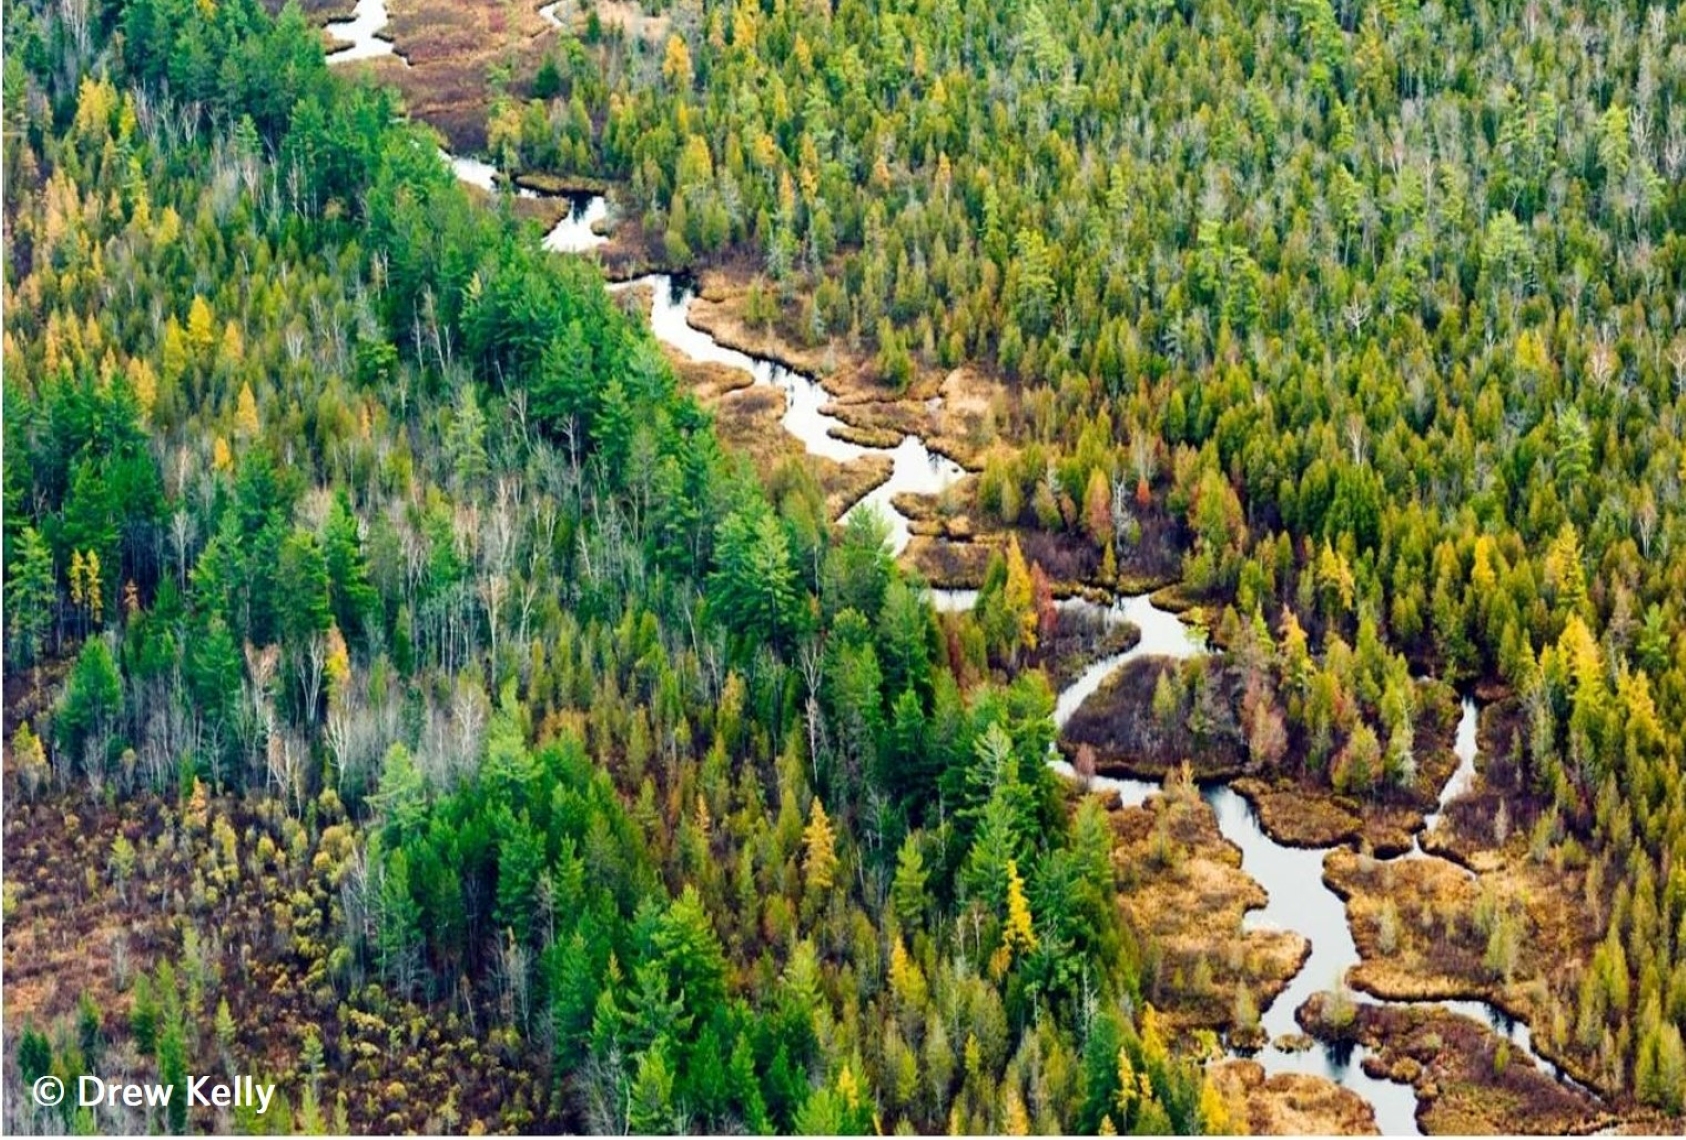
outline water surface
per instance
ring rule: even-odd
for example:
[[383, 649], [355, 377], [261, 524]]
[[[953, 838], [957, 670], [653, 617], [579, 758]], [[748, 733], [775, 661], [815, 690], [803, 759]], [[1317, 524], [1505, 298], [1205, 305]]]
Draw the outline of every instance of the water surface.
[[869, 447], [833, 434], [847, 426], [828, 410], [833, 398], [818, 380], [770, 359], [757, 357], [719, 343], [712, 335], [689, 324], [688, 313], [696, 292], [665, 274], [651, 274], [616, 287], [648, 286], [653, 296], [649, 322], [655, 335], [694, 361], [738, 368], [750, 374], [755, 385], [778, 387], [787, 398], [782, 427], [803, 444], [808, 453], [846, 464], [874, 454], [888, 456], [893, 463], [890, 478], [867, 494], [843, 516], [845, 522], [855, 510], [878, 509], [889, 526], [889, 546], [896, 556], [905, 550], [911, 538], [909, 520], [892, 506], [892, 497], [905, 491], [937, 495], [966, 473], [956, 462], [930, 450], [919, 436], [908, 434], [893, 448]]
[[324, 27], [330, 36], [348, 46], [327, 52], [326, 59], [329, 64], [334, 64], [371, 59], [394, 54], [394, 42], [376, 34], [386, 27], [389, 21], [385, 0], [358, 0], [350, 20], [328, 22]]

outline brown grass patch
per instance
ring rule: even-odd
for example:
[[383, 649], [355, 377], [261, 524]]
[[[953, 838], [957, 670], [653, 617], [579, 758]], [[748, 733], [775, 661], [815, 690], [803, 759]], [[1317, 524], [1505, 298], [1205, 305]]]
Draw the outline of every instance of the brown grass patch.
[[737, 262], [708, 270], [700, 276], [697, 302], [691, 310], [693, 324], [708, 331], [727, 346], [778, 361], [793, 369], [820, 378], [838, 405], [914, 402], [922, 412], [924, 400], [937, 394], [941, 377], [934, 373], [918, 375], [906, 392], [898, 392], [880, 380], [869, 354], [851, 351], [835, 337], [822, 346], [804, 347], [795, 330], [776, 324], [771, 328], [752, 327], [743, 317], [744, 304], [751, 284], [758, 275], [747, 262]]
[[1231, 1028], [1237, 985], [1247, 985], [1259, 1010], [1267, 1007], [1297, 973], [1310, 953], [1310, 941], [1292, 931], [1242, 930], [1245, 912], [1264, 906], [1268, 899], [1260, 884], [1241, 870], [1241, 851], [1221, 836], [1213, 812], [1192, 786], [1173, 780], [1167, 793], [1113, 814], [1115, 862], [1121, 871], [1121, 903], [1132, 928], [1150, 944], [1149, 967], [1143, 981], [1149, 997], [1175, 1028]]
[[[1357, 1003], [1355, 1021], [1337, 1036], [1361, 1042], [1376, 1051], [1364, 1064], [1370, 1075], [1409, 1081], [1420, 1099], [1419, 1120], [1428, 1134], [1584, 1134], [1614, 1124], [1615, 1118], [1584, 1093], [1557, 1080], [1484, 1024], [1437, 1006], [1403, 1007]], [[1323, 1015], [1324, 995], [1317, 994], [1302, 1007], [1304, 1021], [1325, 1039], [1337, 1035]]]
[[[1447, 860], [1435, 858], [1369, 861], [1350, 852], [1334, 852], [1326, 863], [1326, 880], [1348, 903], [1349, 921], [1362, 961], [1350, 974], [1352, 986], [1379, 997], [1406, 1000], [1469, 998], [1487, 1001], [1532, 1027], [1535, 1049], [1587, 1084], [1611, 1091], [1569, 1034], [1579, 980], [1604, 927], [1586, 913], [1584, 871], [1530, 859], [1518, 838], [1505, 851], [1487, 852], [1481, 874], [1474, 876]], [[1489, 932], [1480, 925], [1483, 895], [1488, 907], [1508, 916], [1517, 941], [1507, 976], [1489, 954]], [[1394, 912], [1391, 952], [1384, 937], [1383, 911], [1390, 903]]]
[[885, 427], [864, 426], [844, 420], [830, 431], [834, 437], [868, 448], [883, 449], [894, 449], [908, 433]]
[[[556, 29], [538, 14], [539, 3], [507, 3], [502, 0], [388, 0], [389, 23], [378, 34], [392, 41], [396, 52], [410, 63], [387, 57], [343, 67], [367, 67], [402, 92], [409, 112], [438, 128], [456, 153], [482, 152], [486, 145], [486, 125], [491, 102], [490, 73], [495, 66], [507, 65], [519, 80], [531, 75], [554, 42]], [[348, 16], [352, 5], [341, 0], [330, 15], [326, 4], [315, 8], [324, 20]]]
[[[209, 1015], [226, 999], [236, 1029], [231, 1054], [245, 1072], [265, 1072], [279, 1082], [296, 1110], [305, 1078], [298, 1061], [306, 1034], [318, 1033], [328, 1060], [320, 1076], [322, 1104], [333, 1105], [343, 1093], [352, 1133], [482, 1131], [518, 1100], [539, 1109], [535, 1131], [565, 1131], [581, 1126], [548, 1099], [539, 1051], [505, 1048], [465, 1022], [449, 1005], [405, 1001], [379, 987], [356, 966], [339, 975], [328, 962], [338, 939], [339, 876], [347, 848], [312, 840], [270, 800], [212, 797], [203, 820], [189, 821], [178, 804], [144, 791], [131, 792], [110, 807], [79, 792], [29, 802], [12, 790], [4, 823], [8, 900], [4, 934], [8, 1033], [30, 1024], [72, 1040], [79, 996], [86, 992], [101, 1012], [104, 1048], [99, 1073], [113, 1080], [157, 1073], [155, 1061], [137, 1056], [128, 1027], [134, 977], [169, 957], [186, 989], [187, 930], [198, 933], [204, 1012], [188, 1016], [189, 1062], [211, 1064], [218, 1050]], [[134, 872], [120, 892], [108, 868], [110, 852], [119, 834], [136, 848]], [[232, 861], [206, 835], [219, 822], [231, 829], [235, 851]], [[201, 1112], [192, 1117], [192, 1131], [228, 1132], [230, 1122]], [[461, 1115], [449, 1127], [439, 1110], [450, 1101]], [[285, 1117], [273, 1123], [290, 1132], [299, 1122]], [[398, 1081], [407, 1095], [388, 1095]]]
[[805, 346], [803, 332], [795, 326], [798, 306], [784, 306], [771, 328], [752, 326], [744, 319], [744, 305], [750, 285], [761, 276], [756, 264], [741, 258], [713, 267], [701, 274], [698, 303], [692, 309], [692, 322], [729, 346], [778, 361], [794, 369], [821, 378], [834, 396], [834, 413], [855, 427], [888, 435], [921, 434], [931, 448], [974, 470], [981, 466], [985, 451], [998, 443], [998, 424], [1013, 398], [1005, 385], [968, 365], [953, 370], [920, 366], [906, 391], [899, 392], [882, 381], [872, 352], [851, 348], [836, 336], [819, 346]]
[[605, 180], [578, 175], [565, 175], [541, 172], [525, 172], [516, 176], [513, 180], [517, 186], [533, 191], [541, 195], [558, 196], [585, 194], [605, 194], [611, 185]]
[[904, 554], [904, 560], [934, 586], [950, 588], [976, 588], [981, 585], [994, 546], [981, 542], [957, 542], [915, 534]]
[[1307, 848], [1326, 848], [1356, 840], [1363, 828], [1360, 817], [1325, 794], [1320, 795], [1290, 783], [1273, 785], [1261, 779], [1248, 777], [1234, 781], [1232, 787], [1252, 803], [1259, 816], [1261, 826], [1275, 841], [1289, 846]]
[[942, 402], [938, 411], [938, 428], [928, 439], [929, 445], [969, 467], [981, 466], [983, 454], [999, 439], [999, 421], [1012, 399], [1005, 385], [969, 365], [963, 365], [950, 372], [943, 378], [939, 391]]
[[840, 436], [866, 446], [892, 447], [907, 435], [919, 435], [934, 450], [973, 470], [981, 465], [983, 449], [994, 440], [990, 410], [1005, 390], [965, 368], [953, 372], [921, 371], [905, 392], [898, 392], [881, 381], [871, 354], [852, 350], [835, 338], [820, 346], [803, 346], [796, 331], [780, 321], [770, 328], [752, 326], [743, 318], [748, 289], [757, 276], [747, 263], [737, 262], [703, 272], [699, 281], [698, 298], [690, 310], [689, 321], [729, 347], [778, 362], [797, 371], [819, 378], [833, 399], [829, 411], [849, 426]]
[[[566, 197], [542, 196], [535, 198], [517, 197], [512, 199], [513, 212], [519, 218], [536, 222], [540, 229], [547, 232], [570, 213], [572, 206]], [[465, 187], [482, 196], [484, 192], [474, 187]]]
[[744, 305], [751, 283], [761, 277], [756, 266], [740, 258], [702, 273], [697, 304], [692, 307], [692, 323], [731, 347], [779, 361], [789, 367], [821, 379], [834, 397], [833, 412], [852, 426], [882, 437], [919, 434], [932, 449], [975, 471], [989, 448], [998, 444], [998, 424], [1013, 399], [1008, 387], [970, 365], [952, 370], [916, 366], [916, 374], [906, 391], [899, 392], [882, 381], [872, 352], [853, 349], [835, 336], [820, 346], [804, 346], [802, 330], [795, 327], [796, 307], [784, 305], [772, 328], [752, 326], [744, 319]]
[[1245, 1122], [1251, 1135], [1302, 1136], [1325, 1135], [1379, 1135], [1373, 1108], [1354, 1092], [1320, 1076], [1297, 1073], [1280, 1073], [1267, 1077], [1258, 1062], [1231, 1059], [1211, 1066], [1212, 1079], [1237, 1118]]

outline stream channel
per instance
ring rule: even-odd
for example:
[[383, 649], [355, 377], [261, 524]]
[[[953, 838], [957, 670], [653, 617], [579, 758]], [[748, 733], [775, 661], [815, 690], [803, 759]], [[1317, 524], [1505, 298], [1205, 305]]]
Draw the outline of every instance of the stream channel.
[[[1270, 1074], [1294, 1072], [1324, 1076], [1357, 1094], [1373, 1107], [1383, 1135], [1420, 1135], [1412, 1087], [1367, 1075], [1362, 1067], [1367, 1047], [1316, 1044], [1299, 1052], [1278, 1047], [1279, 1039], [1300, 1032], [1293, 1013], [1311, 994], [1337, 986], [1360, 960], [1348, 925], [1345, 903], [1323, 883], [1323, 863], [1330, 849], [1297, 849], [1274, 842], [1262, 829], [1252, 805], [1225, 784], [1204, 786], [1202, 796], [1215, 813], [1221, 834], [1241, 850], [1243, 870], [1264, 886], [1270, 901], [1244, 918], [1246, 929], [1292, 929], [1311, 940], [1312, 953], [1286, 989], [1262, 1011], [1261, 1022], [1271, 1042], [1250, 1056]], [[777, 362], [730, 348], [687, 321], [695, 290], [666, 274], [652, 274], [610, 285], [615, 292], [646, 285], [652, 292], [650, 320], [654, 335], [693, 360], [740, 368], [754, 376], [754, 384], [780, 387], [788, 401], [782, 424], [810, 453], [845, 463], [874, 454], [891, 457], [892, 476], [849, 509], [851, 513], [873, 504], [889, 524], [891, 549], [899, 556], [910, 539], [909, 520], [895, 509], [892, 498], [901, 491], [937, 495], [965, 473], [956, 462], [929, 449], [919, 435], [909, 434], [894, 448], [868, 447], [837, 438], [831, 431], [842, 423], [826, 410], [832, 399], [818, 381]], [[1132, 649], [1097, 660], [1056, 696], [1055, 722], [1058, 728], [1110, 677], [1136, 657], [1188, 658], [1207, 652], [1203, 633], [1152, 603], [1147, 594], [1117, 598], [1107, 607], [1081, 599], [1062, 599], [1059, 608], [1100, 610], [1108, 623], [1128, 622], [1140, 628], [1141, 639]], [[609, 212], [604, 197], [569, 196], [569, 211], [542, 239], [546, 250], [584, 254], [608, 239], [597, 231]], [[1456, 735], [1457, 768], [1444, 787], [1426, 827], [1435, 826], [1448, 803], [1467, 790], [1475, 774], [1477, 706], [1465, 696]], [[1534, 1053], [1529, 1028], [1486, 1002], [1465, 1000], [1431, 1003], [1488, 1025], [1548, 1073], [1562, 1076], [1557, 1066]], [[1139, 805], [1161, 788], [1150, 781], [1097, 776], [1088, 781], [1091, 791], [1116, 793], [1124, 805]], [[330, 58], [348, 58], [370, 42], [391, 44], [373, 35], [384, 23], [384, 0], [359, 0], [357, 15], [365, 41]], [[460, 178], [488, 190], [500, 185], [496, 169], [478, 160], [444, 155]], [[976, 590], [934, 589], [933, 603], [940, 612], [969, 609], [976, 601]], [[1070, 764], [1057, 756], [1049, 764], [1066, 778], [1077, 778]], [[365, 5], [378, 11], [379, 23], [364, 24]], [[1405, 858], [1428, 858], [1417, 845]]]
[[[1416, 1095], [1410, 1086], [1369, 1076], [1362, 1067], [1368, 1048], [1319, 1044], [1297, 1051], [1280, 1048], [1275, 1042], [1300, 1031], [1293, 1014], [1310, 995], [1343, 984], [1348, 970], [1360, 960], [1348, 923], [1345, 903], [1323, 883], [1323, 863], [1330, 849], [1301, 849], [1278, 844], [1265, 833], [1251, 804], [1227, 785], [1213, 784], [1201, 791], [1224, 837], [1240, 848], [1243, 870], [1263, 885], [1270, 901], [1245, 917], [1245, 928], [1294, 930], [1310, 939], [1313, 952], [1285, 990], [1263, 1011], [1261, 1022], [1271, 1042], [1252, 1055], [1268, 1073], [1296, 1072], [1324, 1076], [1356, 1093], [1374, 1108], [1378, 1126], [1385, 1135], [1419, 1135]], [[875, 453], [893, 456], [893, 476], [850, 510], [874, 503], [890, 523], [892, 548], [899, 555], [909, 540], [908, 520], [895, 510], [892, 499], [900, 491], [937, 494], [965, 473], [953, 461], [932, 452], [913, 434], [893, 449], [869, 448], [835, 438], [829, 431], [840, 422], [824, 410], [831, 399], [819, 382], [779, 363], [728, 347], [688, 322], [687, 311], [695, 293], [658, 273], [612, 286], [615, 290], [648, 285], [654, 293], [650, 318], [656, 336], [693, 360], [742, 368], [760, 384], [777, 385], [788, 397], [783, 424], [811, 453], [845, 462]], [[1132, 649], [1097, 660], [1057, 695], [1054, 717], [1058, 729], [1115, 673], [1137, 657], [1184, 659], [1206, 652], [1204, 635], [1142, 595], [1116, 598], [1108, 607], [1075, 597], [1057, 603], [1062, 612], [1083, 608], [1101, 612], [1108, 623], [1128, 622], [1141, 630], [1141, 638]], [[600, 196], [574, 200], [569, 215], [545, 236], [546, 249], [584, 252], [607, 240], [594, 227], [608, 213]], [[1426, 824], [1433, 828], [1450, 801], [1467, 791], [1475, 775], [1477, 705], [1465, 697], [1456, 734], [1457, 765]], [[1561, 1076], [1557, 1066], [1534, 1053], [1528, 1027], [1484, 1001], [1431, 1002], [1487, 1025], [1548, 1072]], [[1088, 783], [1092, 791], [1116, 793], [1124, 805], [1139, 805], [1161, 788], [1150, 781], [1097, 776]], [[970, 610], [978, 595], [972, 590], [936, 589], [932, 600], [939, 611]], [[1066, 779], [1078, 775], [1063, 757], [1049, 762]], [[1409, 858], [1428, 858], [1415, 844]]]
[[326, 56], [327, 62], [333, 64], [365, 60], [396, 54], [393, 41], [377, 34], [386, 27], [389, 18], [385, 0], [357, 0], [351, 19], [326, 23], [325, 29], [332, 38], [345, 44], [329, 51]]

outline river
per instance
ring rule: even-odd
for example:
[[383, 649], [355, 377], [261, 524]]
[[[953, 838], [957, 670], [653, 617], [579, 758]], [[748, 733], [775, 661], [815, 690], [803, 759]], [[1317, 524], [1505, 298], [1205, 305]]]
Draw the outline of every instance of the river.
[[[781, 425], [811, 454], [846, 464], [875, 454], [891, 458], [891, 476], [865, 495], [849, 512], [876, 508], [888, 526], [890, 546], [896, 555], [903, 553], [912, 538], [909, 520], [894, 507], [893, 498], [903, 492], [931, 495], [939, 494], [966, 474], [958, 463], [929, 449], [918, 435], [908, 434], [893, 448], [870, 447], [840, 437], [846, 425], [829, 410], [833, 398], [818, 380], [776, 361], [751, 355], [725, 345], [689, 322], [689, 309], [695, 298], [694, 289], [666, 274], [653, 274], [612, 285], [616, 291], [644, 286], [651, 291], [650, 325], [658, 338], [692, 360], [741, 369], [751, 375], [755, 385], [777, 387], [787, 399]], [[603, 197], [571, 198], [569, 213], [544, 236], [546, 249], [582, 253], [608, 240], [597, 232], [597, 223], [608, 215]]]
[[330, 36], [348, 45], [328, 52], [326, 58], [328, 63], [335, 64], [371, 59], [396, 54], [392, 41], [377, 34], [387, 26], [389, 18], [385, 0], [358, 0], [350, 20], [328, 22], [324, 28]]
[[[1220, 832], [1241, 851], [1243, 870], [1264, 886], [1268, 904], [1246, 915], [1247, 929], [1280, 928], [1308, 937], [1312, 954], [1284, 991], [1262, 1011], [1261, 1022], [1271, 1042], [1251, 1056], [1269, 1073], [1299, 1072], [1324, 1076], [1358, 1094], [1373, 1107], [1380, 1130], [1387, 1135], [1419, 1135], [1412, 1087], [1367, 1075], [1361, 1066], [1369, 1051], [1364, 1046], [1338, 1047], [1319, 1044], [1299, 1051], [1280, 1048], [1276, 1041], [1299, 1031], [1294, 1012], [1311, 994], [1344, 984], [1349, 969], [1360, 962], [1343, 901], [1322, 882], [1324, 859], [1331, 849], [1298, 849], [1277, 843], [1264, 832], [1250, 803], [1226, 785], [1204, 787], [1202, 797], [1215, 813]], [[779, 387], [788, 397], [782, 425], [812, 454], [845, 463], [876, 454], [892, 457], [892, 476], [850, 509], [877, 507], [889, 523], [891, 548], [899, 555], [909, 543], [910, 525], [890, 500], [902, 490], [936, 495], [965, 474], [958, 464], [930, 450], [918, 435], [906, 435], [895, 448], [873, 448], [834, 435], [842, 422], [828, 410], [832, 398], [819, 381], [774, 361], [728, 347], [688, 321], [694, 290], [663, 273], [614, 284], [616, 291], [647, 285], [652, 293], [650, 320], [654, 335], [690, 359], [744, 369], [758, 385]], [[1184, 659], [1207, 652], [1204, 635], [1140, 594], [1102, 606], [1079, 599], [1061, 600], [1061, 609], [1084, 607], [1103, 611], [1108, 622], [1128, 622], [1140, 628], [1141, 638], [1130, 650], [1098, 660], [1056, 695], [1055, 721], [1058, 728], [1118, 670], [1139, 657]], [[609, 210], [602, 196], [571, 199], [569, 213], [544, 236], [546, 249], [583, 253], [608, 240], [598, 231]], [[1435, 827], [1448, 802], [1467, 791], [1475, 775], [1477, 706], [1464, 698], [1454, 746], [1459, 762], [1426, 826]], [[1548, 1072], [1562, 1076], [1557, 1067], [1535, 1054], [1527, 1027], [1482, 1001], [1433, 1003], [1491, 1026]], [[1091, 790], [1116, 793], [1125, 805], [1140, 804], [1161, 789], [1149, 781], [1095, 776], [1088, 781]], [[976, 603], [976, 590], [934, 590], [932, 603], [942, 611], [966, 610]], [[455, 160], [459, 175], [482, 184], [482, 166]], [[1078, 779], [1070, 764], [1057, 756], [1049, 761], [1064, 777]], [[1430, 858], [1416, 845], [1409, 857]]]

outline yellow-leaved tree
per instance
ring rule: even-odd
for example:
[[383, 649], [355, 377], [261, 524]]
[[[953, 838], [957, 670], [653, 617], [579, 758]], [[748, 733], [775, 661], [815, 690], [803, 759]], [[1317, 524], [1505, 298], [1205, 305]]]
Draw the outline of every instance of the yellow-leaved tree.
[[187, 328], [187, 338], [189, 346], [200, 360], [205, 360], [214, 344], [216, 337], [212, 312], [204, 297], [196, 294], [190, 307]]
[[1244, 1122], [1232, 1114], [1224, 1098], [1208, 1072], [1202, 1083], [1199, 1110], [1202, 1132], [1207, 1135], [1237, 1135], [1245, 1132]]
[[838, 860], [835, 849], [835, 831], [819, 797], [814, 796], [809, 822], [804, 831], [804, 870], [808, 887], [820, 891], [829, 890], [833, 883]]
[[1007, 610], [1014, 620], [1017, 633], [1017, 648], [1032, 650], [1036, 649], [1038, 620], [1034, 602], [1034, 589], [1031, 573], [1015, 536], [1010, 538], [1007, 553], [1007, 572], [1004, 593], [1004, 602]]
[[1023, 880], [1018, 871], [1015, 860], [1009, 859], [1007, 863], [1007, 902], [1008, 914], [1003, 936], [1004, 944], [1015, 954], [1023, 954], [1034, 950], [1037, 945], [1032, 916], [1025, 893]]
[[225, 323], [218, 354], [218, 362], [220, 367], [231, 371], [239, 366], [244, 360], [244, 338], [239, 327], [232, 319]]
[[330, 625], [327, 635], [327, 650], [324, 669], [330, 708], [341, 708], [346, 700], [351, 674], [348, 647], [337, 623]]
[[664, 78], [676, 88], [689, 88], [692, 81], [692, 65], [690, 53], [683, 39], [677, 34], [671, 34], [667, 40], [662, 71]]
[[176, 383], [184, 376], [191, 361], [190, 352], [186, 336], [179, 322], [173, 317], [167, 322], [163, 336], [162, 355], [162, 374], [165, 381], [172, 385]]
[[127, 379], [138, 403], [143, 420], [149, 420], [157, 397], [157, 376], [146, 359], [131, 356], [126, 369]]
[[243, 439], [252, 439], [260, 432], [260, 423], [255, 402], [255, 397], [249, 382], [243, 384], [238, 394], [235, 415], [235, 427], [237, 436]]

